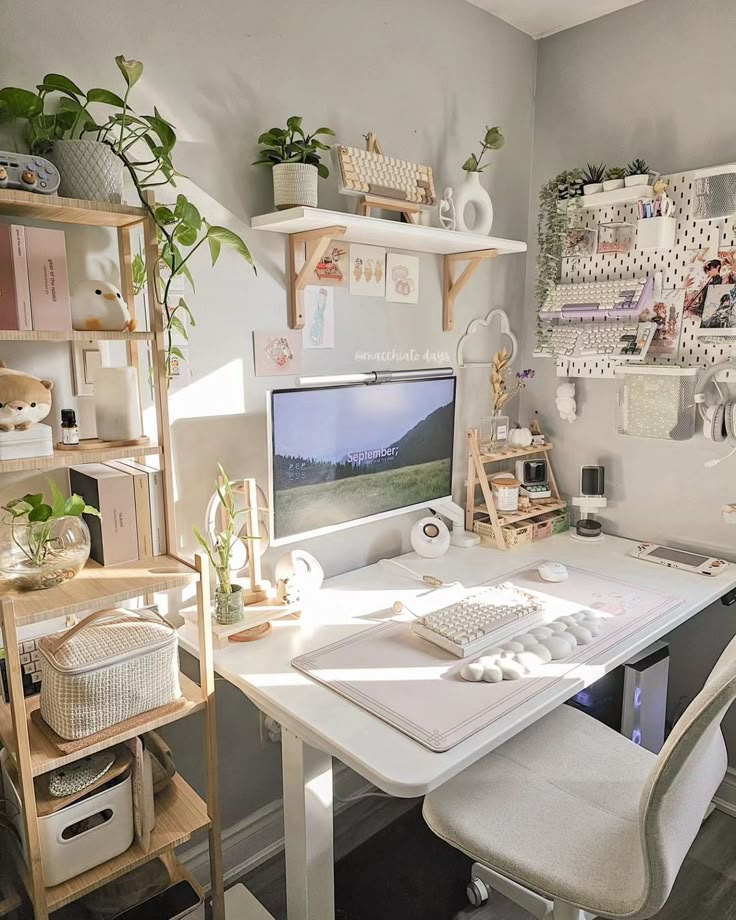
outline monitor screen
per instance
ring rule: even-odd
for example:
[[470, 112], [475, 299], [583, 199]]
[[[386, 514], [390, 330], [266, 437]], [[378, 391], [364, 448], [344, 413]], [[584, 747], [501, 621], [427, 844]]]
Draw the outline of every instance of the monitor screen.
[[270, 497], [273, 514], [273, 543], [281, 543], [338, 529], [423, 506], [451, 496], [456, 381], [454, 377], [366, 385], [338, 386], [273, 391], [270, 395]]

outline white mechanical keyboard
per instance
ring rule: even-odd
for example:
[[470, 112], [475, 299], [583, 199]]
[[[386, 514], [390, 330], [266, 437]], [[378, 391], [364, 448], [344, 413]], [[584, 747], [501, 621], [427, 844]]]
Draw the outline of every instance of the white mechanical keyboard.
[[557, 284], [549, 293], [542, 307], [542, 311], [546, 318], [551, 314], [587, 316], [591, 311], [603, 311], [615, 313], [634, 312], [640, 299], [645, 292], [646, 279], [632, 279], [623, 281], [610, 281], [588, 282], [576, 284]]
[[546, 356], [576, 358], [581, 357], [602, 357], [624, 361], [644, 361], [656, 331], [656, 325], [652, 323], [626, 323], [615, 321], [611, 322], [570, 323], [543, 326], [539, 331], [534, 355], [538, 357]]
[[510, 637], [525, 631], [544, 621], [543, 604], [535, 597], [509, 583], [504, 583], [481, 588], [459, 601], [421, 617], [411, 623], [413, 631], [422, 637], [461, 658], [480, 652]]

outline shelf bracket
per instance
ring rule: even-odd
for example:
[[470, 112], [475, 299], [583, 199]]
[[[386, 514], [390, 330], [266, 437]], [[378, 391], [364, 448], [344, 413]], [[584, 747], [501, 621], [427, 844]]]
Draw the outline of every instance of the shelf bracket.
[[[289, 253], [289, 307], [288, 326], [292, 329], [302, 329], [305, 323], [303, 292], [307, 284], [315, 284], [314, 272], [332, 239], [343, 236], [348, 230], [343, 226], [331, 226], [318, 229], [291, 234], [288, 241]], [[306, 244], [308, 253], [305, 260], [304, 244]], [[303, 261], [300, 269], [296, 267]]]
[[[500, 252], [496, 249], [474, 251], [449, 254], [444, 256], [443, 289], [443, 331], [450, 331], [454, 329], [454, 309], [456, 299], [482, 262], [488, 259], [495, 258]], [[459, 277], [454, 277], [455, 264], [459, 262], [468, 262]]]

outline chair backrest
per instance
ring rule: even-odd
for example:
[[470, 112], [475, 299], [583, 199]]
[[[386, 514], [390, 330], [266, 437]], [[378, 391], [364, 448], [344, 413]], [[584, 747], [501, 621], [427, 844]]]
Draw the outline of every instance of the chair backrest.
[[647, 918], [659, 911], [668, 897], [685, 857], [697, 834], [710, 803], [727, 770], [727, 753], [721, 730], [723, 717], [736, 697], [736, 638], [727, 647], [711, 673], [703, 688], [677, 723], [658, 756], [642, 793], [640, 808], [640, 825], [648, 882], [641, 910], [636, 913], [636, 918]]

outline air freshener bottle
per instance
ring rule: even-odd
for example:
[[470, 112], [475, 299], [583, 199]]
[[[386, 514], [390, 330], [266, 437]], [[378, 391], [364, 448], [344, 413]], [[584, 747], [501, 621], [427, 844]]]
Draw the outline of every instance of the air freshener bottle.
[[66, 446], [74, 446], [79, 445], [80, 441], [79, 434], [79, 430], [76, 418], [75, 411], [71, 409], [62, 409], [61, 414], [62, 444]]

